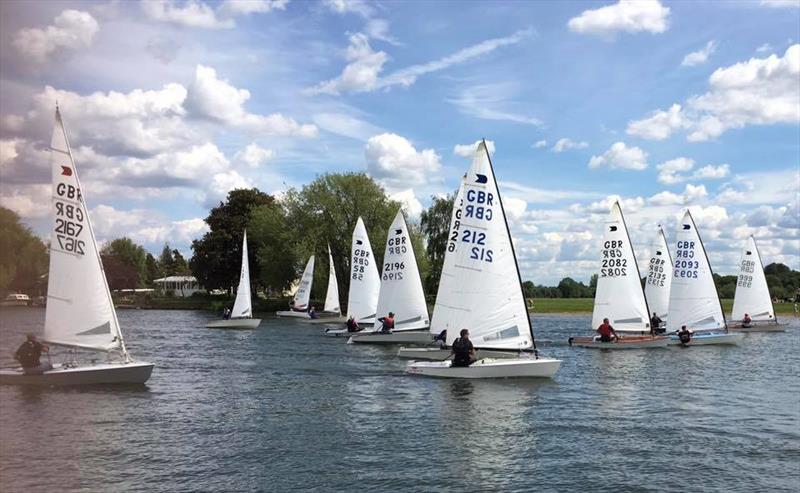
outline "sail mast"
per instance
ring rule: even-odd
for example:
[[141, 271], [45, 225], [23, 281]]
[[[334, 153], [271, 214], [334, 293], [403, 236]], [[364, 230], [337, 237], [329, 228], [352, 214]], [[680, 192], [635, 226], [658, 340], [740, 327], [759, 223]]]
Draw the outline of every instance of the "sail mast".
[[[482, 139], [483, 148], [486, 153], [487, 158], [492, 175], [495, 187], [498, 191], [498, 200], [500, 204], [507, 233], [509, 238], [509, 242], [514, 260], [520, 291], [522, 291], [522, 281], [517, 258], [506, 215], [502, 199], [502, 194], [500, 194], [490, 155], [487, 148], [485, 139]], [[538, 351], [536, 346], [534, 333], [532, 328], [532, 324], [530, 320], [530, 316], [523, 292], [522, 300], [533, 347], [535, 357], [538, 359]]]

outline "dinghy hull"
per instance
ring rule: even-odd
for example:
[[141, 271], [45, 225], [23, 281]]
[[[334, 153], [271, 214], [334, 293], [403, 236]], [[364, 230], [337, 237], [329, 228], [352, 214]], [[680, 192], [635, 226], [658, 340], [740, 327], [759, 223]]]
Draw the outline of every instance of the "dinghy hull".
[[349, 337], [359, 333], [360, 332], [350, 332], [346, 329], [325, 329], [324, 335], [328, 337]]
[[233, 319], [215, 320], [210, 322], [205, 325], [206, 328], [231, 329], [256, 329], [260, 324], [262, 319], [249, 318], [251, 319]]
[[744, 338], [745, 334], [741, 332], [732, 332], [730, 333], [701, 333], [693, 334], [689, 343], [685, 344], [681, 343], [677, 335], [669, 335], [669, 346], [679, 346], [722, 345], [739, 345]]
[[601, 349], [638, 349], [661, 348], [668, 347], [669, 339], [663, 336], [622, 336], [618, 341], [612, 342], [602, 342], [592, 337], [571, 337], [568, 342], [572, 346]]
[[756, 322], [749, 327], [744, 327], [740, 324], [729, 325], [727, 329], [738, 332], [785, 332], [785, 326], [781, 324], [770, 322], [760, 324]]
[[[451, 349], [431, 348], [400, 347], [397, 356], [400, 358], [406, 359], [432, 361], [442, 361], [450, 357], [452, 353]], [[482, 358], [508, 359], [519, 358], [519, 353], [515, 351], [501, 351], [485, 349], [476, 349], [477, 357]]]
[[311, 319], [307, 312], [289, 311], [277, 311], [275, 315], [279, 317], [292, 318], [307, 319]]
[[348, 341], [349, 344], [357, 343], [358, 344], [430, 344], [433, 340], [433, 335], [427, 330], [422, 331], [404, 331], [387, 333], [370, 331], [363, 331], [352, 335]]
[[416, 361], [408, 362], [406, 372], [410, 374], [443, 378], [462, 378], [471, 379], [494, 378], [552, 378], [559, 368], [561, 360], [546, 358], [535, 359], [531, 358], [493, 359], [488, 358], [477, 361], [468, 367], [452, 367], [449, 361], [424, 362]]
[[116, 384], [144, 384], [149, 378], [155, 364], [144, 362], [131, 362], [129, 363], [106, 363], [74, 368], [68, 368], [58, 365], [40, 375], [25, 375], [20, 368], [9, 370], [0, 370], [0, 384], [7, 385], [57, 386]]

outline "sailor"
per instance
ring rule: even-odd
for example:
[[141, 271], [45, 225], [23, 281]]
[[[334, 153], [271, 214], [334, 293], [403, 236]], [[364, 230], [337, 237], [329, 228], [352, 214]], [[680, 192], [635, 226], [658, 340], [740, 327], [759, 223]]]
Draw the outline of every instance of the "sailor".
[[692, 331], [688, 330], [686, 325], [683, 325], [677, 333], [677, 335], [682, 345], [686, 346], [691, 340], [692, 336]]
[[314, 306], [311, 306], [308, 312], [310, 318], [313, 319], [317, 319], [318, 317]]
[[51, 363], [40, 363], [41, 352], [49, 353], [49, 347], [39, 342], [34, 334], [27, 334], [25, 342], [20, 345], [15, 354], [15, 358], [21, 365], [25, 374], [33, 375], [37, 375], [41, 374], [45, 371], [52, 369]]
[[613, 328], [610, 324], [608, 318], [604, 318], [602, 323], [596, 330], [600, 337], [600, 342], [608, 342], [617, 341], [619, 338]]
[[752, 320], [748, 313], [745, 313], [742, 322], [742, 327], [747, 328], [752, 327]]
[[348, 332], [357, 332], [361, 330], [361, 328], [353, 316], [350, 316], [346, 323], [346, 327]]
[[469, 331], [463, 328], [460, 332], [460, 337], [453, 342], [452, 347], [452, 352], [454, 356], [452, 367], [469, 367], [476, 359], [476, 355], [474, 347], [469, 338]]
[[289, 310], [292, 311], [302, 311], [295, 308], [295, 300], [293, 299], [289, 301]]
[[229, 319], [231, 314], [231, 310], [226, 307], [223, 310], [223, 319]]
[[378, 321], [382, 322], [381, 332], [389, 333], [395, 327], [394, 312], [389, 312], [388, 316], [379, 318]]
[[661, 334], [665, 332], [665, 329], [661, 328], [662, 320], [657, 315], [654, 311], [650, 320], [651, 328], [651, 335]]

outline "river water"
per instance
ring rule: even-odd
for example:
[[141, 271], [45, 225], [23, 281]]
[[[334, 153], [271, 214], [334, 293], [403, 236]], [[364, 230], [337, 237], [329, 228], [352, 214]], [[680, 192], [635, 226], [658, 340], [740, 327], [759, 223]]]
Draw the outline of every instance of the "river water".
[[[496, 381], [442, 380], [406, 375], [392, 348], [346, 345], [344, 340], [321, 337], [322, 327], [268, 318], [256, 331], [222, 331], [202, 328], [211, 315], [203, 312], [124, 310], [118, 313], [132, 355], [157, 365], [147, 386], [56, 389], [0, 387], [0, 491], [350, 491], [796, 491], [800, 482], [800, 326], [794, 318], [784, 334], [748, 334], [742, 347], [704, 347], [610, 352], [566, 347], [567, 336], [586, 333], [590, 317], [534, 315], [534, 327], [547, 355], [564, 359], [554, 380]], [[0, 361], [4, 366], [27, 330], [42, 330], [43, 309], [19, 308], [0, 311]]]

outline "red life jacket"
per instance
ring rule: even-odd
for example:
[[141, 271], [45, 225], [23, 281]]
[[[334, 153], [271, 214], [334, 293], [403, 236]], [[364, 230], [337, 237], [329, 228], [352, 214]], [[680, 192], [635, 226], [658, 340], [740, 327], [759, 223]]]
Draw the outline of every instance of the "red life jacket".
[[598, 327], [598, 331], [600, 335], [606, 337], [610, 337], [612, 334], [612, 329], [611, 325], [607, 323], [603, 323]]

